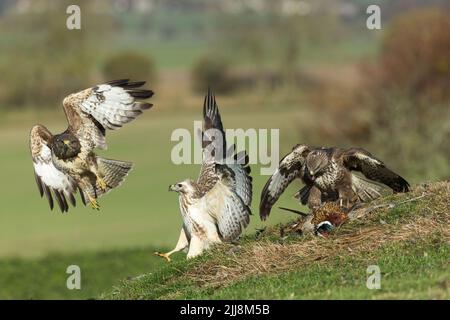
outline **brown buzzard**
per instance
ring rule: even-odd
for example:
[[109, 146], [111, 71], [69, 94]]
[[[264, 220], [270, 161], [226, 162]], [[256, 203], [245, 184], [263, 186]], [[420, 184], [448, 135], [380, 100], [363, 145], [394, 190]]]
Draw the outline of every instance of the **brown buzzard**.
[[[278, 168], [267, 182], [261, 194], [260, 211], [260, 216], [263, 221], [267, 218], [273, 205], [291, 182], [298, 177], [305, 185], [296, 195], [299, 201], [312, 209], [319, 207], [323, 202], [336, 201], [347, 208], [359, 201], [365, 202], [379, 197], [384, 188], [380, 183], [389, 187], [395, 192], [409, 192], [409, 185], [406, 180], [386, 167], [384, 163], [363, 149], [357, 148], [343, 149], [339, 148], [313, 147], [305, 145], [298, 145], [281, 160]], [[354, 173], [359, 172], [364, 175], [366, 179]]]
[[79, 189], [82, 201], [85, 205], [87, 200], [93, 208], [98, 209], [97, 198], [103, 194], [116, 187], [122, 182], [132, 167], [132, 163], [102, 158], [96, 155], [93, 150], [96, 148], [103, 149], [107, 147], [105, 137], [106, 129], [114, 130], [133, 120], [145, 110], [150, 108], [153, 104], [135, 101], [150, 98], [153, 94], [152, 90], [138, 89], [146, 82], [132, 82], [125, 79], [108, 82], [70, 95], [63, 100], [63, 107], [68, 123], [68, 128], [61, 134], [53, 135], [48, 129], [41, 125], [37, 125], [32, 128], [30, 135], [30, 146], [36, 180], [41, 196], [46, 195], [51, 209], [53, 209], [53, 195], [56, 200], [62, 212], [67, 212], [69, 208], [67, 198], [74, 207], [76, 203], [74, 195]]
[[[170, 261], [169, 256], [173, 253], [187, 249], [187, 258], [191, 258], [201, 254], [205, 250], [215, 243], [234, 240], [239, 237], [243, 230], [249, 224], [250, 208], [252, 197], [252, 180], [248, 163], [248, 158], [245, 152], [235, 153], [234, 146], [230, 149], [234, 153], [233, 161], [224, 161], [224, 151], [226, 147], [225, 136], [221, 119], [214, 95], [209, 89], [204, 102], [203, 114], [204, 118], [204, 126], [202, 134], [203, 140], [203, 161], [201, 171], [197, 181], [188, 179], [170, 186], [168, 190], [177, 192], [179, 196], [180, 211], [182, 216], [183, 222], [178, 242], [173, 250], [167, 253], [155, 253]], [[211, 145], [211, 152], [206, 152]]]

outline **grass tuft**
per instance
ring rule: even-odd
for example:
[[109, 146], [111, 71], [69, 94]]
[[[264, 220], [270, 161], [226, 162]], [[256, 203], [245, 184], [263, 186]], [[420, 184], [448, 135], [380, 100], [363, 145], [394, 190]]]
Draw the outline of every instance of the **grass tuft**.
[[[125, 281], [112, 292], [101, 296], [106, 299], [181, 299], [284, 298], [445, 298], [449, 297], [448, 282], [450, 253], [448, 244], [450, 239], [450, 182], [418, 185], [410, 193], [392, 195], [374, 202], [375, 209], [341, 226], [327, 239], [311, 236], [299, 236], [291, 235], [286, 239], [280, 237], [280, 226], [270, 227], [257, 236], [249, 235], [243, 238], [239, 244], [221, 244], [200, 257], [190, 261], [182, 259], [167, 265], [155, 272], [131, 281]], [[387, 290], [368, 290], [365, 285], [367, 267], [370, 263], [380, 265]], [[394, 204], [393, 208], [389, 207], [383, 204]]]

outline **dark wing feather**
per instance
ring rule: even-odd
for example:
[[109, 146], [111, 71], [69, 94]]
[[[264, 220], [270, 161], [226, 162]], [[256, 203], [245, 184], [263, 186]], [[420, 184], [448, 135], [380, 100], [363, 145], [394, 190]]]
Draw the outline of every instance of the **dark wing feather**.
[[[50, 189], [46, 184], [44, 187], [45, 194], [49, 203], [50, 209], [53, 210], [54, 204], [52, 195]], [[61, 209], [62, 211], [62, 208]]]
[[280, 162], [279, 166], [275, 172], [266, 183], [261, 193], [260, 208], [260, 216], [261, 220], [265, 220], [269, 215], [272, 207], [276, 202], [287, 187], [294, 179], [299, 177], [307, 155], [311, 150], [310, 146], [302, 145], [296, 145], [290, 153], [285, 156]]
[[[215, 144], [213, 149], [220, 151], [221, 156], [225, 156], [226, 146], [225, 132], [224, 131], [219, 110], [216, 102], [215, 95], [209, 87], [206, 97], [205, 95], [203, 110], [203, 125], [202, 146], [203, 150], [214, 141], [213, 136], [216, 137], [218, 133], [221, 135], [222, 145]], [[207, 134], [209, 130], [210, 134]]]
[[361, 148], [352, 148], [345, 151], [342, 156], [343, 158], [343, 163], [349, 170], [353, 170], [361, 172], [367, 178], [377, 182], [382, 183], [390, 187], [395, 192], [406, 192], [410, 190], [410, 185], [404, 178], [387, 168], [383, 162], [375, 157], [367, 151]]
[[79, 187], [78, 188], [80, 195], [80, 197], [82, 201], [83, 205], [86, 205], [86, 201], [85, 199], [83, 190]]
[[53, 189], [53, 194], [54, 194], [58, 204], [60, 208], [63, 213], [67, 211], [68, 210], [68, 206], [65, 197], [57, 190]]
[[42, 197], [44, 193], [44, 189], [43, 184], [40, 177], [35, 173], [37, 172], [34, 172], [36, 184], [37, 184], [40, 195]]

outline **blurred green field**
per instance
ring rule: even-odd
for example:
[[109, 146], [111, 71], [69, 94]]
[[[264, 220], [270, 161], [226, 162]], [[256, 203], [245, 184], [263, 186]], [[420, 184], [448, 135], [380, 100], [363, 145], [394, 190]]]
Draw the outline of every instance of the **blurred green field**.
[[[88, 299], [97, 298], [99, 293], [111, 290], [111, 288], [120, 284], [120, 280], [133, 278], [161, 266], [165, 262], [151, 253], [155, 250], [147, 247], [121, 250], [109, 250], [97, 252], [88, 252], [61, 254], [51, 254], [41, 258], [33, 259], [14, 258], [0, 259], [0, 299]], [[81, 290], [69, 290], [65, 284], [69, 275], [66, 271], [69, 265], [76, 265], [80, 267], [81, 273]]]
[[[8, 151], [0, 160], [3, 168], [7, 168], [3, 174], [3, 183], [0, 187], [0, 192], [5, 200], [0, 215], [0, 257], [12, 256], [29, 257], [37, 257], [53, 252], [71, 252], [140, 246], [169, 247], [175, 244], [181, 223], [176, 194], [166, 191], [169, 185], [189, 177], [197, 178], [199, 165], [173, 165], [170, 158], [171, 148], [177, 143], [169, 141], [172, 131], [177, 128], [186, 128], [193, 132], [193, 120], [201, 120], [201, 102], [197, 110], [176, 112], [164, 112], [164, 104], [158, 104], [133, 123], [116, 132], [108, 133], [108, 150], [101, 153], [107, 157], [131, 161], [136, 165], [123, 185], [100, 199], [101, 210], [98, 212], [80, 205], [76, 208], [71, 208], [68, 214], [62, 214], [56, 209], [51, 212], [45, 199], [40, 198], [34, 181], [32, 165], [28, 149], [29, 129], [36, 123], [43, 123], [54, 133], [63, 131], [66, 127], [63, 112], [22, 113], [15, 115], [9, 115], [6, 122], [2, 123], [0, 147]], [[300, 109], [290, 107], [284, 110], [255, 109], [249, 106], [227, 108], [218, 97], [225, 126], [231, 128], [280, 128], [281, 154], [286, 153], [297, 141], [296, 124], [305, 112]], [[253, 167], [254, 184], [253, 219], [247, 230], [251, 232], [263, 225], [258, 218], [258, 196], [267, 177], [260, 175], [257, 167]], [[296, 192], [293, 185], [279, 205], [296, 206], [295, 201], [288, 195]], [[275, 223], [293, 216], [285, 213], [273, 214], [270, 223]]]

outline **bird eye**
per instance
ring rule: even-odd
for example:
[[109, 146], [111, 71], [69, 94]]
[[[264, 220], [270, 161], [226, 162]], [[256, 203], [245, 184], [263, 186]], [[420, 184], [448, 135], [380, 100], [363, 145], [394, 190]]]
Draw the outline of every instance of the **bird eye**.
[[176, 186], [181, 188], [183, 186], [180, 184], [176, 184], [178, 185]]

